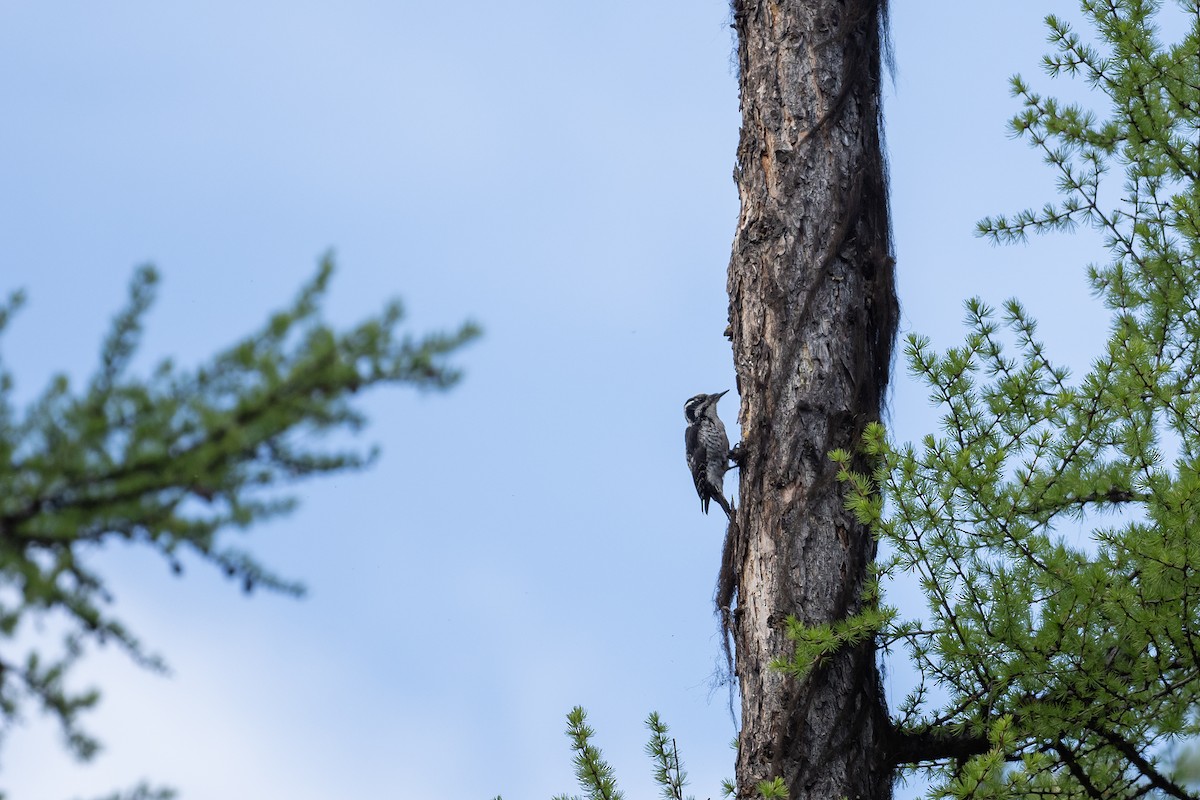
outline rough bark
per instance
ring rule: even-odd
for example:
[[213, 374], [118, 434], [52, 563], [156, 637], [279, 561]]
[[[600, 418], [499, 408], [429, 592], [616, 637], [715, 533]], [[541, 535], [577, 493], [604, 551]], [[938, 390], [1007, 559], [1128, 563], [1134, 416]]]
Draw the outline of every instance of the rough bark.
[[742, 203], [729, 270], [730, 324], [741, 403], [742, 453], [739, 506], [731, 526], [718, 594], [735, 647], [742, 711], [737, 773], [740, 796], [752, 797], [758, 782], [783, 776], [793, 798], [886, 798], [891, 795], [892, 765], [888, 753], [888, 721], [873, 643], [838, 653], [800, 681], [768, 667], [792, 650], [783, 628], [789, 614], [809, 624], [841, 619], [861, 609], [861, 591], [876, 547], [871, 536], [844, 508], [844, 496], [827, 453], [836, 448], [854, 449], [865, 423], [879, 418], [891, 361], [897, 314], [890, 244], [885, 163], [881, 149], [879, 90], [886, 9], [882, 0], [734, 0], [743, 121], [735, 175]]

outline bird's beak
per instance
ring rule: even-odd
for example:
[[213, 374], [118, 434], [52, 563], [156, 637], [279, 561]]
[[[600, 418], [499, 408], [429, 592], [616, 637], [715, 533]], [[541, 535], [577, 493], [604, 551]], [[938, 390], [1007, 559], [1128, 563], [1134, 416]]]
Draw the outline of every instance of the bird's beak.
[[730, 391], [731, 390], [725, 390], [725, 391], [718, 393], [715, 395], [718, 399], [722, 397]]

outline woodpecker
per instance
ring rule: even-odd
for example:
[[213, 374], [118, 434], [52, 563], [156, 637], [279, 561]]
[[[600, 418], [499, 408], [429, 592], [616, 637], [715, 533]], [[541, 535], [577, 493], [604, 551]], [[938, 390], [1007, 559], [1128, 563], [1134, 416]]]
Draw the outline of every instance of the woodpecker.
[[731, 519], [733, 510], [723, 493], [723, 482], [725, 474], [729, 468], [730, 449], [726, 430], [716, 411], [717, 402], [729, 390], [716, 394], [698, 394], [685, 402], [685, 417], [688, 423], [685, 433], [686, 458], [701, 502], [702, 509], [707, 515], [710, 500], [715, 499]]

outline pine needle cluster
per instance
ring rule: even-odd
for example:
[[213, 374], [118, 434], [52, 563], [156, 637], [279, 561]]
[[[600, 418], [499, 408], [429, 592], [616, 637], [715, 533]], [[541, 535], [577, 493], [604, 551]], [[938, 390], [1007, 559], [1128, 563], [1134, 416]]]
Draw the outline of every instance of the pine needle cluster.
[[1092, 31], [1086, 39], [1057, 17], [1047, 17], [1053, 51], [1043, 64], [1051, 76], [1080, 76], [1104, 101], [1104, 114], [1038, 94], [1019, 76], [1011, 84], [1023, 106], [1011, 129], [1038, 150], [1057, 175], [1061, 199], [1040, 209], [982, 220], [978, 233], [1001, 243], [1084, 224], [1102, 231], [1110, 260], [1087, 268], [1091, 288], [1113, 314], [1109, 338], [1081, 377], [1053, 361], [1028, 312], [1014, 299], [998, 310], [977, 299], [968, 302], [965, 343], [938, 353], [924, 337], [910, 336], [905, 351], [911, 372], [927, 385], [942, 414], [941, 430], [918, 443], [892, 444], [878, 424], [866, 432], [866, 448], [880, 466], [870, 477], [843, 470], [859, 518], [872, 524], [889, 555], [879, 566], [880, 575], [915, 574], [927, 601], [926, 613], [907, 619], [884, 607], [871, 622], [884, 645], [905, 650], [921, 681], [896, 712], [897, 735], [985, 739], [986, 751], [968, 758], [942, 758], [926, 764], [933, 797], [1197, 797], [1179, 759], [1200, 735], [1200, 284], [1200, 2], [1181, 2], [1188, 28], [1173, 44], [1162, 40], [1162, 4], [1143, 0], [1089, 0], [1081, 4]]
[[[379, 384], [402, 384], [435, 390], [453, 386], [460, 374], [447, 362], [450, 355], [479, 334], [470, 323], [451, 333], [412, 338], [401, 334], [402, 308], [395, 302], [351, 329], [338, 331], [321, 321], [320, 307], [334, 268], [329, 257], [288, 307], [272, 316], [263, 328], [229, 347], [195, 370], [182, 370], [167, 360], [143, 378], [129, 369], [141, 342], [144, 318], [154, 299], [159, 275], [149, 266], [135, 272], [127, 305], [116, 317], [102, 345], [99, 367], [85, 386], [75, 388], [61, 375], [23, 411], [13, 406], [13, 377], [0, 358], [0, 721], [7, 728], [31, 701], [59, 722], [70, 752], [86, 760], [100, 744], [80, 727], [80, 713], [98, 702], [97, 690], [71, 691], [66, 678], [89, 642], [115, 644], [145, 667], [161, 671], [165, 666], [109, 609], [112, 597], [105, 578], [89, 566], [87, 551], [120, 539], [156, 550], [178, 574], [185, 552], [212, 565], [249, 592], [258, 588], [298, 595], [304, 587], [273, 573], [246, 551], [227, 544], [222, 534], [292, 510], [296, 500], [272, 491], [305, 478], [363, 468], [376, 453], [315, 448], [322, 433], [360, 430], [366, 419], [352, 404], [354, 394]], [[32, 622], [50, 619], [64, 636], [52, 654], [37, 637], [25, 635]], [[0, 334], [24, 300], [18, 292], [0, 305]]]

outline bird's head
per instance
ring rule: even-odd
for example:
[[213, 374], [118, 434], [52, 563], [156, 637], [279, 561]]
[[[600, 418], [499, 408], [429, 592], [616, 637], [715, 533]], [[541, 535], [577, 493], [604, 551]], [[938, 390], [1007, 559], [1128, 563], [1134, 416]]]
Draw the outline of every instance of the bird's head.
[[714, 394], [699, 394], [689, 399], [685, 404], [685, 418], [689, 423], [694, 422], [702, 416], [711, 408], [715, 409], [715, 407], [720, 398], [730, 390], [726, 390], [722, 392]]

